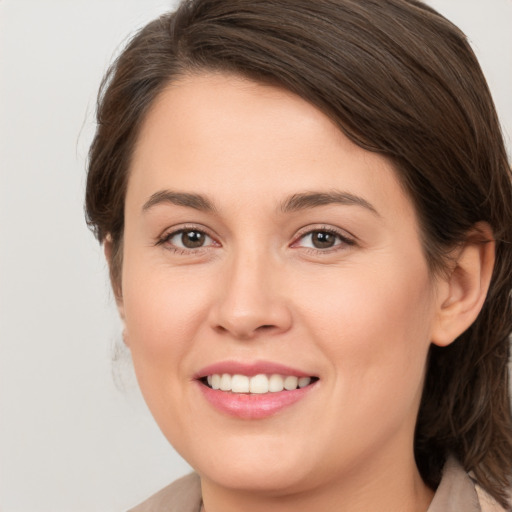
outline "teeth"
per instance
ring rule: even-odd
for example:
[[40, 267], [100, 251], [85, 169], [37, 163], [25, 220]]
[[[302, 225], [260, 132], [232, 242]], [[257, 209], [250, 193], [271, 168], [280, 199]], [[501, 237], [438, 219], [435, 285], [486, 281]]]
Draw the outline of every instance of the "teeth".
[[301, 388], [305, 387], [311, 383], [311, 378], [309, 377], [302, 377], [298, 379], [298, 387]]
[[220, 375], [216, 374], [215, 374], [211, 376], [211, 387], [216, 390], [220, 388], [220, 381], [221, 379]]
[[282, 376], [280, 375], [275, 374], [270, 377], [269, 382], [269, 391], [272, 392], [278, 392], [283, 391], [284, 387], [284, 380]]
[[237, 393], [248, 393], [250, 390], [250, 382], [249, 377], [242, 375], [232, 375], [231, 382], [231, 391]]
[[219, 388], [222, 391], [231, 391], [231, 383], [232, 379], [230, 375], [228, 374], [223, 374], [220, 379], [220, 383]]
[[232, 375], [228, 374], [214, 374], [207, 376], [208, 385], [213, 389], [224, 391], [230, 391], [234, 393], [243, 393], [264, 394], [270, 392], [280, 392], [284, 390], [290, 391], [308, 386], [313, 381], [311, 377], [284, 376], [277, 374], [268, 375], [260, 374], [250, 377], [239, 374]]
[[268, 376], [261, 374], [255, 376], [251, 377], [250, 382], [250, 393], [256, 393], [261, 394], [269, 392], [269, 381]]
[[287, 376], [284, 380], [284, 388], [287, 390], [293, 390], [297, 388], [298, 382], [298, 377], [292, 376]]

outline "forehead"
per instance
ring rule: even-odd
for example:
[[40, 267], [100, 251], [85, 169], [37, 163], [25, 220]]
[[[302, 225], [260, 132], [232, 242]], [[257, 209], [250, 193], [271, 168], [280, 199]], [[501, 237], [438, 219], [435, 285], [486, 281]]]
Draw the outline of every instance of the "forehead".
[[404, 194], [389, 160], [380, 155], [366, 151], [349, 140], [324, 113], [298, 96], [284, 89], [259, 83], [237, 76], [218, 73], [185, 76], [171, 84], [158, 96], [144, 120], [133, 155], [127, 201], [137, 192], [139, 203], [157, 191], [166, 188], [209, 195], [232, 202], [246, 193], [254, 200], [258, 197], [278, 200], [281, 195], [310, 190], [341, 189], [370, 196], [372, 202], [387, 204], [393, 209], [410, 208], [409, 200]]

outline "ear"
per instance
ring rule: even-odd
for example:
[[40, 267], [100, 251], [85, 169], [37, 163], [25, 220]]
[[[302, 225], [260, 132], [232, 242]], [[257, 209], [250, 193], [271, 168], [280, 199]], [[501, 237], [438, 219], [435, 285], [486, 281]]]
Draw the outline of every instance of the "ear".
[[437, 294], [437, 307], [436, 316], [431, 336], [432, 343], [439, 346], [447, 346], [466, 330], [467, 330], [476, 319], [482, 308], [489, 288], [495, 261], [495, 243], [491, 227], [485, 221], [476, 224], [469, 233], [463, 246], [456, 249], [453, 256], [454, 262], [446, 276], [440, 277], [438, 281]]
[[[121, 282], [121, 268], [122, 261], [119, 254], [116, 254], [111, 236], [107, 235], [104, 241], [104, 253], [108, 264], [110, 280], [112, 288], [115, 298], [118, 311], [123, 322], [124, 322], [125, 318]], [[117, 250], [117, 252], [122, 251], [122, 245]]]

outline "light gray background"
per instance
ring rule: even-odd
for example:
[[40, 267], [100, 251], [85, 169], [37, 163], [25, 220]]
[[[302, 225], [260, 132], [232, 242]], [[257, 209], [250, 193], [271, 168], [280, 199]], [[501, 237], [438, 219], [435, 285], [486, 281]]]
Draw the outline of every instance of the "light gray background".
[[[126, 355], [115, 365], [111, 364], [121, 331], [111, 296], [101, 250], [85, 226], [82, 208], [86, 154], [94, 128], [95, 93], [104, 70], [128, 35], [143, 24], [175, 4], [170, 0], [0, 0], [0, 512], [37, 512], [122, 511], [187, 471], [188, 467], [168, 445], [148, 413], [138, 391]], [[512, 0], [433, 0], [429, 2], [467, 32], [489, 80], [510, 148], [512, 127]]]

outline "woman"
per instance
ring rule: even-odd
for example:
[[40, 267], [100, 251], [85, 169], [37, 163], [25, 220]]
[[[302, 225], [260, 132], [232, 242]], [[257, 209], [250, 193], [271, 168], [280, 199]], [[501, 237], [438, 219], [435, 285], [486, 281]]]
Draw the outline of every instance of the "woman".
[[377, 510], [425, 511], [510, 509], [507, 492], [512, 470], [512, 427], [507, 371], [511, 327], [512, 219], [510, 172], [492, 101], [480, 69], [463, 33], [430, 8], [415, 0], [191, 0], [146, 26], [131, 42], [105, 77], [98, 107], [98, 129], [91, 148], [86, 201], [88, 221], [105, 248], [115, 294], [141, 390], [162, 432], [198, 473], [173, 484], [134, 510], [224, 511]]

